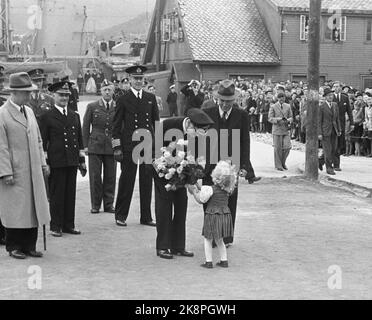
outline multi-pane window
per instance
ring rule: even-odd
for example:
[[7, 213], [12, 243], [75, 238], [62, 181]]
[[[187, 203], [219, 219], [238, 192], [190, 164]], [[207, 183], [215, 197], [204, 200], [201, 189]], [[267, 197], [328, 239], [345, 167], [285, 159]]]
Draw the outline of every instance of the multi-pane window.
[[323, 19], [324, 29], [324, 38], [325, 40], [329, 40], [337, 42], [342, 41], [346, 41], [347, 21], [347, 17], [343, 16], [335, 18], [330, 17], [326, 17]]
[[366, 40], [368, 41], [372, 41], [372, 20], [368, 20], [367, 23], [367, 27]]

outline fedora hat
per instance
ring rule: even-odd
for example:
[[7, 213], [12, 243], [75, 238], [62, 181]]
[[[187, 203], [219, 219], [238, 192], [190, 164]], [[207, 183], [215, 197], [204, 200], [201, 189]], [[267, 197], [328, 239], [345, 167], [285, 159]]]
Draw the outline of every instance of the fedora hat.
[[213, 95], [217, 98], [223, 100], [231, 101], [236, 99], [238, 97], [239, 93], [236, 91], [234, 82], [231, 80], [223, 80], [216, 90], [214, 90]]
[[335, 93], [329, 88], [325, 88], [324, 91], [323, 97], [324, 96], [325, 97], [330, 94], [331, 94]]
[[19, 73], [15, 73], [10, 75], [9, 82], [9, 86], [8, 86], [3, 89], [6, 91], [33, 91], [38, 90], [38, 87], [32, 83], [30, 76], [25, 72], [21, 72]]

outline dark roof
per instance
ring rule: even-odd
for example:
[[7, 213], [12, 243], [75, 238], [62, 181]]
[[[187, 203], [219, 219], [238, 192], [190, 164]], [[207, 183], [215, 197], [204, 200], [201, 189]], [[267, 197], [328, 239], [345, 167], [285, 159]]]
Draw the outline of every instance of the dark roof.
[[267, 31], [265, 25], [255, 4], [254, 0], [236, 0], [232, 1], [222, 0], [181, 0], [179, 3], [186, 34], [192, 53], [195, 62], [228, 63], [271, 64], [279, 64], [280, 60]]
[[[332, 9], [336, 10], [339, 9], [343, 10], [359, 12], [368, 11], [372, 11], [372, 0], [322, 0], [322, 9]], [[309, 0], [268, 0], [270, 1], [279, 8], [293, 11], [303, 9], [309, 9]]]

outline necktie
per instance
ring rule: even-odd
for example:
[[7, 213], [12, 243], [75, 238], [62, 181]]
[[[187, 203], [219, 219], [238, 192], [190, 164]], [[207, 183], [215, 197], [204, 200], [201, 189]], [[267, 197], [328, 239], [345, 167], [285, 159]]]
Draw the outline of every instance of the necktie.
[[140, 94], [140, 92], [138, 92], [138, 96], [137, 97], [139, 101], [141, 99]]
[[223, 114], [222, 119], [223, 121], [227, 121], [228, 115], [229, 114], [225, 111]]
[[27, 121], [27, 116], [26, 111], [24, 106], [21, 106], [21, 113], [23, 114]]
[[110, 105], [109, 101], [108, 103], [107, 101], [107, 111], [109, 111]]
[[65, 107], [64, 109], [63, 107], [63, 115], [66, 117], [67, 116], [66, 111]]

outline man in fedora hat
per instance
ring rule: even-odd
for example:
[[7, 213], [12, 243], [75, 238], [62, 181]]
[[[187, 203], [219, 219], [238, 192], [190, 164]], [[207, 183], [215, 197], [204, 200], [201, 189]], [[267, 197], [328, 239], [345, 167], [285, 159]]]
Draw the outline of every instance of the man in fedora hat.
[[49, 181], [50, 203], [51, 222], [50, 229], [53, 237], [61, 237], [62, 233], [66, 233], [76, 235], [80, 234], [79, 230], [75, 229], [75, 211], [77, 170], [79, 169], [84, 176], [86, 171], [82, 133], [79, 114], [68, 108], [68, 102], [70, 94], [70, 85], [67, 81], [62, 81], [49, 86], [49, 91], [53, 92], [55, 104], [51, 109], [41, 117], [41, 130], [44, 149], [47, 154], [47, 162], [51, 169], [51, 173]]
[[[88, 104], [84, 117], [82, 130], [85, 152], [88, 156], [89, 162], [89, 174], [91, 202], [91, 214], [98, 214], [103, 201], [104, 212], [115, 213], [114, 202], [116, 179], [116, 162], [114, 158], [112, 146], [112, 133], [113, 119], [115, 112], [116, 103], [113, 99], [114, 85], [105, 79], [100, 86], [102, 98], [95, 102]], [[103, 169], [103, 181], [102, 178], [102, 167]]]
[[28, 104], [34, 112], [40, 128], [40, 119], [43, 114], [49, 110], [54, 105], [54, 101], [52, 96], [48, 94], [43, 92], [43, 85], [46, 78], [43, 69], [35, 69], [28, 72], [29, 75], [33, 83], [37, 86], [36, 90], [31, 93], [30, 100]]
[[337, 158], [338, 139], [341, 135], [341, 126], [339, 114], [339, 110], [336, 103], [332, 101], [334, 101], [334, 95], [333, 91], [329, 88], [325, 88], [324, 93], [325, 101], [320, 105], [318, 121], [318, 131], [319, 140], [321, 141], [323, 149], [324, 161], [321, 157], [319, 166], [322, 171], [323, 162], [325, 162], [326, 166], [327, 173], [330, 175], [335, 175], [334, 168], [337, 162], [336, 156]]
[[11, 95], [7, 102], [0, 109], [0, 216], [5, 229], [5, 237], [6, 249], [13, 258], [24, 259], [28, 256], [35, 257], [42, 257], [42, 253], [35, 250], [38, 236], [38, 227], [46, 224], [50, 221], [47, 196], [43, 176], [49, 173], [42, 147], [42, 142], [36, 118], [31, 108], [25, 106], [29, 101], [31, 92], [37, 89], [26, 72], [11, 74], [9, 86], [6, 90], [10, 91]]
[[[239, 94], [236, 90], [234, 82], [230, 80], [223, 80], [214, 92], [214, 96], [218, 101], [218, 105], [204, 110], [204, 111], [214, 122], [212, 128], [217, 130], [219, 139], [218, 146], [218, 160], [228, 160], [221, 158], [225, 155], [232, 153], [233, 141], [233, 130], [239, 130], [240, 136], [239, 146], [240, 150], [240, 156], [239, 163], [235, 163], [240, 169], [240, 176], [245, 177], [251, 185], [262, 178], [256, 177], [250, 159], [250, 138], [248, 113], [235, 105], [234, 104]], [[233, 219], [234, 226], [235, 224], [238, 194], [238, 187], [229, 198], [229, 206]], [[214, 169], [216, 164], [209, 163], [206, 168], [207, 176], [204, 180], [204, 184], [209, 185], [213, 185], [211, 174]], [[228, 132], [228, 142], [225, 146], [221, 141], [224, 132]], [[233, 242], [233, 237], [224, 239], [226, 245], [231, 245]], [[220, 149], [225, 147], [226, 150]]]
[[[156, 244], [157, 254], [161, 259], [173, 259], [173, 255], [177, 255], [187, 257], [194, 257], [193, 253], [186, 250], [185, 246], [186, 244], [186, 218], [188, 201], [186, 188], [182, 188], [175, 191], [167, 191], [165, 187], [168, 182], [164, 178], [160, 178], [153, 168], [155, 187], [155, 207], [157, 234]], [[186, 141], [190, 136], [195, 137], [199, 135], [205, 135], [214, 122], [206, 113], [199, 109], [190, 109], [187, 117], [182, 117], [170, 118], [163, 121], [161, 125], [161, 129], [157, 133], [162, 134], [162, 145], [166, 147], [172, 141], [165, 141], [165, 133], [171, 134], [171, 130], [179, 132], [181, 137], [184, 137]]]
[[281, 92], [277, 95], [278, 102], [271, 106], [269, 112], [269, 122], [272, 123], [272, 130], [274, 150], [274, 156], [275, 168], [279, 171], [289, 170], [286, 165], [286, 161], [289, 155], [291, 148], [290, 126], [293, 121], [293, 117], [292, 110], [289, 104], [285, 103], [285, 94]]
[[[159, 120], [159, 112], [155, 96], [143, 90], [144, 84], [144, 74], [148, 69], [143, 66], [133, 66], [126, 69], [126, 73], [130, 75], [131, 87], [130, 91], [118, 99], [116, 103], [116, 112], [114, 116], [112, 141], [115, 160], [121, 163], [121, 169], [122, 171], [119, 182], [118, 193], [115, 207], [116, 211], [115, 218], [117, 226], [126, 227], [127, 225], [126, 221], [128, 216], [134, 188], [137, 173], [138, 163], [133, 161], [132, 153], [135, 148], [140, 142], [132, 140], [132, 135], [140, 130], [147, 130], [154, 137], [155, 129], [155, 122]], [[152, 168], [151, 164], [141, 163], [139, 168], [140, 208], [140, 224], [155, 227], [151, 214], [152, 181]]]

